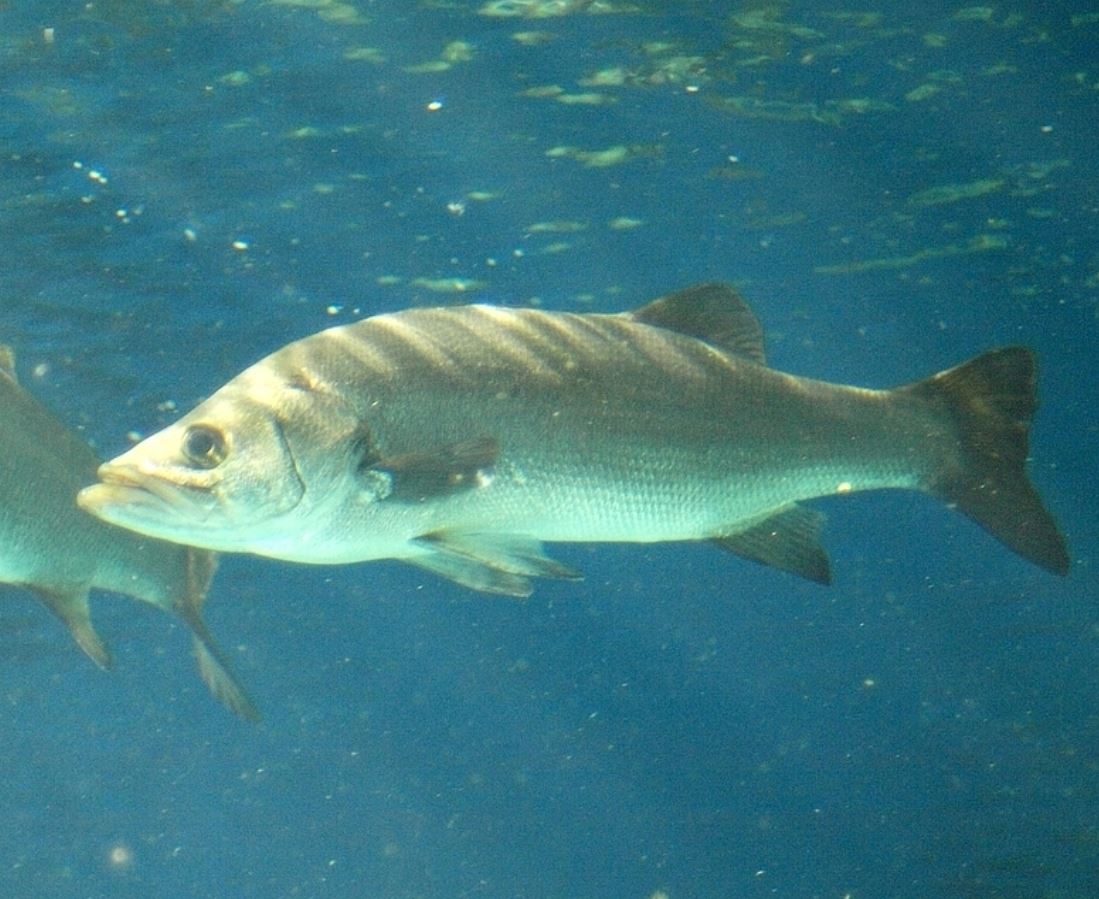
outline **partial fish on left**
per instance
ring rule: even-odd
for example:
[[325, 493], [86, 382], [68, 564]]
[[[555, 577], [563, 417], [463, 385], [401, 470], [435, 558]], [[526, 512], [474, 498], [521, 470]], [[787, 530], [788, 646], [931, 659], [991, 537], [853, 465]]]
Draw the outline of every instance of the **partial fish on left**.
[[28, 588], [65, 623], [81, 649], [102, 668], [110, 665], [109, 653], [90, 621], [88, 593], [93, 588], [124, 594], [180, 616], [191, 630], [200, 673], [212, 693], [237, 714], [253, 720], [257, 711], [229, 670], [201, 617], [208, 587], [216, 567], [216, 556], [209, 552], [138, 536], [102, 523], [76, 507], [76, 492], [93, 477], [100, 462], [93, 450], [20, 387], [16, 379], [11, 349], [0, 345], [0, 582]]

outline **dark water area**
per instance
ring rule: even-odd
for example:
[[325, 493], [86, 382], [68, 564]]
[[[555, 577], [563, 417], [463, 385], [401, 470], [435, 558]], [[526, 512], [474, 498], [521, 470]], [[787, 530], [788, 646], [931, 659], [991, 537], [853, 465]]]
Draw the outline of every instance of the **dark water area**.
[[119, 595], [93, 593], [92, 617], [116, 657], [113, 671], [98, 672], [27, 590], [0, 586], [1, 893], [17, 897], [637, 897], [945, 897], [1077, 899], [1099, 895], [1099, 632], [1095, 583], [1099, 264], [1098, 17], [1087, 4], [840, 6], [635, 0], [318, 0], [52, 3], [0, 4], [0, 341], [13, 347], [22, 385], [108, 457], [169, 423], [265, 353], [323, 328], [406, 307], [481, 302], [576, 311], [620, 312], [701, 280], [735, 283], [763, 322], [770, 365], [800, 375], [878, 388], [915, 380], [1005, 343], [1033, 346], [1042, 365], [1029, 471], [1070, 542], [1073, 570], [1063, 580], [1024, 562], [960, 515], [921, 495], [885, 491], [819, 501], [835, 581], [827, 589], [699, 545], [559, 545], [552, 554], [585, 574], [582, 582], [539, 582], [528, 601], [486, 597], [393, 561], [325, 568], [226, 555], [211, 589], [207, 617], [264, 717], [256, 726], [235, 719], [206, 694], [180, 621]]

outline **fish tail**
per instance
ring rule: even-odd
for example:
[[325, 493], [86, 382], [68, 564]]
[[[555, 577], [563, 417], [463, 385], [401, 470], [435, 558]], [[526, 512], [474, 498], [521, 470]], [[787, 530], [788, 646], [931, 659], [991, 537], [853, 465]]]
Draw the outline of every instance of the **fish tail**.
[[899, 389], [921, 397], [939, 406], [954, 423], [959, 444], [955, 460], [935, 474], [925, 487], [952, 507], [964, 513], [1016, 553], [1053, 573], [1067, 575], [1070, 563], [1066, 542], [1026, 473], [1029, 427], [1038, 406], [1036, 392], [1037, 368], [1035, 353], [1024, 347], [998, 348], [918, 383]]

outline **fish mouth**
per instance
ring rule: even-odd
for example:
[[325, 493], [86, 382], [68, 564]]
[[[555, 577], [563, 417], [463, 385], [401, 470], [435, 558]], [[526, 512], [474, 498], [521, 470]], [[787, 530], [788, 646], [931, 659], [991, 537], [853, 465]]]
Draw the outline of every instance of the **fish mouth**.
[[100, 482], [84, 488], [77, 494], [77, 503], [80, 508], [104, 520], [125, 525], [149, 520], [162, 521], [166, 514], [191, 520], [206, 517], [211, 499], [207, 491], [145, 473], [132, 466], [104, 462], [97, 471]]

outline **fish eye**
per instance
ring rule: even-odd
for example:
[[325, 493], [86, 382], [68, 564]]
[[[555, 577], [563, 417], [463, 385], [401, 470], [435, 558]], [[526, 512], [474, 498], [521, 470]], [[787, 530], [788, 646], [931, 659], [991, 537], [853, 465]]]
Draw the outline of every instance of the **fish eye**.
[[205, 468], [213, 468], [223, 462], [227, 454], [227, 447], [225, 437], [221, 431], [208, 425], [194, 425], [187, 430], [183, 438], [182, 447], [183, 453], [190, 462], [197, 466]]

